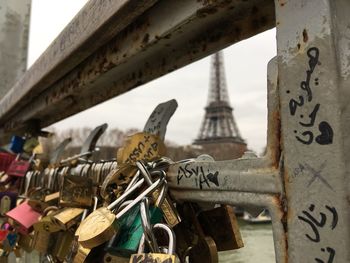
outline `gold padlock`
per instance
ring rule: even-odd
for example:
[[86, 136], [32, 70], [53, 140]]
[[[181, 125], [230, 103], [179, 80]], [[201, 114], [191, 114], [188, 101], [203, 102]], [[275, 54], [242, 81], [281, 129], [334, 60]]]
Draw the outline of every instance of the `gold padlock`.
[[117, 155], [117, 163], [129, 163], [133, 164], [139, 160], [151, 161], [156, 159], [162, 156], [166, 155], [166, 147], [164, 143], [159, 136], [145, 132], [140, 132], [142, 133], [137, 133], [127, 138], [126, 142], [125, 142], [123, 147], [119, 148]]
[[16, 246], [13, 251], [15, 255], [16, 258], [21, 258], [22, 256], [22, 252], [20, 247], [18, 246]]
[[59, 198], [59, 192], [55, 192], [44, 196], [40, 199], [30, 199], [29, 198], [28, 203], [35, 211], [42, 212], [47, 208], [50, 206], [57, 206]]
[[84, 263], [86, 259], [91, 251], [91, 250], [92, 249], [88, 248], [83, 247], [80, 243], [77, 251], [77, 253], [74, 258], [73, 263]]
[[54, 241], [54, 237], [52, 233], [58, 231], [58, 229], [56, 226], [56, 231], [52, 231], [52, 215], [53, 211], [57, 209], [57, 207], [50, 207], [45, 210], [45, 211], [43, 215], [39, 221], [33, 225], [34, 230], [33, 241], [33, 248], [37, 251], [41, 253], [47, 253], [52, 245]]
[[78, 220], [83, 213], [85, 209], [79, 208], [68, 207], [60, 210], [59, 210], [52, 215], [52, 220], [55, 224], [59, 226], [61, 230], [66, 231], [78, 223]]
[[60, 205], [70, 207], [84, 207], [84, 208], [92, 206], [93, 188], [93, 182], [91, 178], [79, 176], [71, 175], [67, 175], [63, 177], [63, 181], [62, 186], [60, 192]]
[[74, 239], [74, 229], [70, 229], [66, 231], [61, 231], [57, 233], [57, 237], [51, 253], [52, 256], [56, 258], [60, 261], [64, 261], [64, 260], [70, 251], [71, 246]]
[[1, 249], [0, 250], [0, 263], [8, 263], [8, 258], [9, 254], [3, 251], [5, 250]]
[[214, 240], [216, 244], [218, 251], [224, 251], [238, 249], [243, 247], [244, 245], [239, 229], [238, 223], [232, 206], [224, 205], [219, 207], [199, 213], [198, 218], [199, 221], [202, 226], [203, 230], [206, 235], [211, 236]]
[[120, 224], [120, 218], [141, 201], [141, 199], [152, 192], [163, 184], [164, 179], [159, 179], [134, 199], [130, 204], [115, 215], [111, 210], [113, 209], [123, 201], [144, 183], [144, 179], [141, 179], [134, 185], [124, 193], [115, 201], [107, 207], [102, 207], [94, 211], [82, 222], [77, 230], [77, 233], [79, 236], [78, 240], [81, 245], [88, 248], [93, 248], [100, 245], [105, 242], [112, 238], [112, 236], [119, 232]]
[[34, 245], [33, 238], [34, 240], [34, 231], [33, 231], [27, 235], [20, 234], [19, 237], [18, 245], [22, 248], [25, 252], [30, 253], [33, 251]]
[[100, 190], [100, 194], [102, 198], [108, 201], [109, 201], [110, 197], [111, 192], [112, 193], [118, 197], [118, 191], [121, 190], [119, 191], [125, 190], [121, 187], [124, 185], [124, 186], [128, 185], [137, 172], [137, 170], [136, 166], [128, 164], [121, 164], [116, 170], [112, 170], [107, 176], [103, 182], [103, 183]]
[[[69, 262], [73, 261], [73, 263], [84, 263], [86, 259], [91, 251], [91, 250], [92, 249], [83, 247], [78, 241], [79, 233], [79, 228], [78, 228], [75, 233], [75, 237], [72, 243], [72, 247], [69, 254], [67, 261]], [[93, 210], [94, 212], [97, 208], [99, 199], [95, 196], [94, 199], [94, 203]], [[88, 214], [88, 210], [86, 209], [83, 214], [81, 220], [81, 222], [83, 222]]]

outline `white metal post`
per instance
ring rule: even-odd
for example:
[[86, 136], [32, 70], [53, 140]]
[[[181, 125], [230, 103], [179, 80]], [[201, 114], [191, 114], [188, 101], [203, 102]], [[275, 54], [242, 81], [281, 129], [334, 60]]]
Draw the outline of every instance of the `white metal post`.
[[278, 58], [278, 75], [281, 104], [282, 138], [282, 147], [284, 154], [284, 177], [287, 200], [287, 206], [288, 262], [328, 262], [350, 262], [349, 200], [350, 142], [349, 136], [350, 126], [349, 120], [350, 112], [349, 104], [350, 86], [350, 2], [346, 0], [329, 1], [325, 0], [295, 0], [291, 1], [276, 1], [276, 15]]

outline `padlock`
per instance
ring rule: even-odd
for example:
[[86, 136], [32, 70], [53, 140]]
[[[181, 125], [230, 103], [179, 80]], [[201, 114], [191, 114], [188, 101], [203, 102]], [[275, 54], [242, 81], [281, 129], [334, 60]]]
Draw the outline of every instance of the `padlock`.
[[25, 160], [20, 160], [14, 159], [7, 170], [7, 174], [12, 177], [21, 177], [21, 178], [25, 176], [30, 167], [30, 162]]
[[15, 232], [13, 231], [8, 233], [5, 239], [2, 243], [3, 249], [7, 252], [12, 252], [14, 249], [17, 243], [18, 238], [18, 234]]
[[0, 172], [4, 172], [5, 173], [10, 165], [15, 158], [16, 160], [16, 155], [10, 153], [4, 152], [0, 152]]
[[52, 190], [46, 187], [42, 187], [40, 186], [38, 187], [34, 186], [29, 189], [28, 188], [27, 195], [28, 199], [39, 200], [44, 201], [45, 196], [46, 196], [52, 193]]
[[20, 247], [19, 246], [15, 246], [13, 250], [13, 252], [16, 258], [20, 259], [22, 256], [22, 252]]
[[[163, 212], [165, 220], [166, 220], [167, 224], [173, 227], [182, 221], [178, 213], [171, 200], [167, 195], [161, 205], [161, 208]], [[139, 169], [144, 177], [147, 184], [150, 185], [152, 184], [152, 177], [148, 170], [143, 162], [139, 161], [135, 163]], [[152, 195], [155, 201], [157, 199], [160, 194], [159, 190], [155, 190]]]
[[60, 192], [60, 206], [78, 207], [82, 207], [84, 208], [92, 206], [93, 192], [93, 184], [92, 179], [80, 176], [71, 175], [67, 175], [63, 177], [63, 181], [62, 186]]
[[23, 249], [25, 252], [30, 253], [33, 251], [34, 247], [33, 239], [34, 237], [34, 231], [33, 231], [27, 235], [19, 234], [19, 238], [18, 243], [19, 247]]
[[196, 238], [194, 244], [191, 244], [191, 249], [188, 254], [189, 258], [189, 262], [200, 263], [204, 261], [210, 263], [218, 263], [218, 252], [215, 241], [212, 237], [205, 234], [201, 225], [198, 220], [196, 213], [195, 206], [191, 203], [185, 203], [182, 205], [183, 209], [183, 214], [191, 223], [191, 227], [196, 234], [198, 238]]
[[19, 233], [24, 234], [29, 234], [31, 231], [33, 227], [34, 223], [38, 222], [39, 218], [40, 218], [41, 214], [37, 212], [30, 207], [26, 201], [24, 202], [13, 209], [6, 213], [6, 216], [13, 220], [14, 221], [18, 224], [17, 229]]
[[2, 248], [0, 248], [0, 263], [8, 263], [8, 257], [10, 253], [11, 252], [7, 252]]
[[13, 135], [15, 136], [12, 136], [9, 147], [10, 150], [15, 153], [18, 154], [22, 152], [23, 152], [23, 148], [25, 141], [25, 139], [19, 136]]
[[0, 229], [0, 243], [2, 243], [6, 238], [10, 231], [6, 229]]
[[62, 262], [66, 257], [70, 251], [71, 246], [74, 239], [74, 231], [73, 229], [69, 229], [66, 231], [59, 231], [56, 238], [55, 243], [52, 250], [51, 255], [55, 258]]
[[[120, 240], [124, 239], [129, 230], [132, 226], [136, 218], [139, 214], [139, 208], [140, 207], [136, 206], [132, 208], [131, 208], [127, 215], [120, 218], [120, 228], [119, 232], [114, 235], [108, 242], [105, 247], [105, 251], [110, 253], [116, 255], [120, 253], [117, 246], [120, 241]], [[135, 200], [127, 200], [120, 205], [117, 211], [118, 212], [122, 210], [125, 207], [134, 201]], [[128, 254], [126, 257], [130, 258], [129, 257]]]
[[[91, 249], [89, 248], [85, 248], [81, 245], [78, 242], [78, 233], [76, 230], [76, 232], [73, 239], [71, 248], [68, 253], [66, 257], [66, 261], [68, 262], [81, 263], [85, 262], [85, 260], [88, 256], [91, 251]], [[94, 203], [93, 210], [94, 212], [97, 208], [99, 199], [96, 196], [92, 199], [94, 199]], [[88, 213], [88, 209], [85, 209], [83, 213], [81, 219], [82, 223], [85, 219]]]
[[172, 229], [168, 226], [164, 224], [159, 223], [155, 225], [154, 224], [153, 230], [157, 229], [165, 231], [167, 233], [169, 241], [169, 244], [165, 254], [159, 253], [144, 253], [145, 247], [145, 239], [146, 239], [145, 235], [142, 236], [137, 254], [132, 254], [129, 263], [155, 262], [160, 262], [175, 263], [176, 261], [175, 250], [176, 238], [174, 233]]
[[38, 137], [29, 137], [31, 138], [26, 138], [25, 142], [23, 146], [23, 152], [30, 154], [32, 154], [34, 149], [39, 145], [39, 142]]
[[0, 215], [3, 216], [9, 211], [15, 207], [18, 195], [16, 192], [10, 191], [3, 191], [5, 192], [0, 192]]
[[79, 208], [68, 207], [58, 210], [51, 215], [51, 219], [52, 225], [51, 224], [48, 231], [51, 232], [57, 232], [57, 226], [59, 230], [66, 231], [78, 223], [78, 221], [83, 213], [85, 209]]
[[129, 163], [133, 164], [137, 161], [141, 160], [150, 161], [154, 160], [162, 156], [166, 155], [166, 147], [164, 143], [159, 136], [149, 133], [145, 132], [141, 132], [132, 135], [127, 138], [122, 147], [118, 149], [117, 156], [117, 163]]
[[110, 239], [119, 231], [120, 224], [121, 223], [117, 221], [124, 215], [133, 207], [141, 201], [143, 197], [151, 193], [156, 189], [162, 185], [164, 179], [159, 179], [139, 195], [135, 200], [116, 215], [110, 211], [128, 196], [133, 193], [135, 189], [139, 188], [144, 182], [144, 179], [142, 179], [139, 181], [127, 191], [122, 194], [117, 200], [112, 203], [107, 207], [102, 207], [96, 210], [89, 215], [80, 225], [77, 231], [79, 235], [78, 242], [83, 246], [87, 248], [92, 248], [102, 244]]
[[213, 209], [200, 212], [198, 216], [198, 219], [202, 227], [205, 234], [212, 237], [216, 244], [218, 251], [224, 251], [242, 248], [244, 246], [235, 214], [232, 206], [224, 205]]
[[76, 255], [74, 257], [73, 263], [84, 263], [86, 259], [91, 251], [91, 249], [90, 248], [86, 248], [79, 244], [78, 247]]
[[0, 230], [0, 244], [4, 244], [3, 243], [7, 238], [8, 234], [12, 232], [14, 230], [12, 226], [7, 222], [6, 222], [2, 224]]
[[54, 236], [52, 233], [57, 231], [50, 232], [49, 230], [52, 230], [52, 218], [50, 214], [51, 213], [52, 213], [59, 208], [56, 207], [48, 207], [44, 212], [43, 216], [40, 219], [40, 220], [33, 225], [34, 230], [33, 241], [33, 248], [39, 252], [42, 253], [47, 253], [53, 244], [54, 242]]
[[120, 187], [124, 185], [128, 185], [132, 179], [133, 178], [134, 178], [137, 172], [137, 167], [129, 164], [121, 164], [116, 170], [112, 170], [107, 176], [103, 182], [101, 186], [100, 194], [102, 198], [108, 201], [112, 200], [112, 197], [118, 196], [115, 190], [118, 190], [118, 187]]
[[147, 219], [149, 225], [153, 225], [157, 223], [160, 223], [163, 217], [163, 213], [160, 207], [165, 199], [167, 192], [167, 185], [168, 184], [164, 183], [154, 206], [149, 207], [148, 200], [147, 198], [141, 202], [140, 207], [140, 213], [135, 217], [134, 221], [130, 227], [125, 224], [121, 224], [123, 228], [121, 226], [119, 237], [115, 241], [115, 245], [111, 245], [111, 249], [106, 251], [114, 254], [122, 256], [127, 257], [136, 252], [141, 238], [144, 231], [144, 221], [142, 218]]
[[40, 199], [35, 199], [31, 198], [28, 200], [28, 204], [35, 210], [41, 213], [48, 207], [53, 206], [57, 206], [58, 204], [59, 196], [59, 192], [54, 192], [56, 193], [51, 193], [44, 196], [40, 196]]

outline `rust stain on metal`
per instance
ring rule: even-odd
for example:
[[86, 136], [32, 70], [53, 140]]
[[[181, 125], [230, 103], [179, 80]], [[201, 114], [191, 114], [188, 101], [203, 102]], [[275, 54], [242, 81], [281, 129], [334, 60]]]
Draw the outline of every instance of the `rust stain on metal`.
[[196, 16], [202, 18], [206, 17], [208, 15], [216, 13], [218, 11], [217, 8], [212, 6], [208, 6], [208, 7], [201, 8], [201, 9], [197, 11]]
[[284, 263], [288, 263], [288, 218], [288, 213], [286, 201], [285, 197], [282, 195], [275, 195], [271, 198], [273, 198], [273, 202], [278, 209], [281, 213], [281, 218], [280, 220], [283, 227], [283, 239], [285, 244], [284, 248], [285, 248], [284, 254], [283, 252], [284, 258]]
[[278, 0], [278, 2], [282, 8], [286, 3], [286, 0]]
[[308, 40], [308, 34], [306, 29], [304, 29], [302, 33], [303, 37], [303, 41], [305, 44]]
[[272, 114], [272, 120], [274, 123], [274, 129], [271, 131], [269, 131], [269, 136], [273, 136], [274, 140], [274, 144], [270, 146], [271, 157], [272, 161], [272, 165], [274, 168], [278, 168], [279, 164], [281, 150], [280, 146], [281, 130], [281, 121], [280, 112], [278, 111], [273, 111]]
[[196, 14], [197, 17], [202, 18], [206, 17], [208, 15], [214, 14], [218, 12], [220, 8], [221, 9], [228, 9], [232, 10], [234, 7], [235, 6], [228, 7], [232, 2], [232, 0], [227, 0], [223, 1], [204, 1], [204, 3], [205, 7], [202, 8], [197, 11]]

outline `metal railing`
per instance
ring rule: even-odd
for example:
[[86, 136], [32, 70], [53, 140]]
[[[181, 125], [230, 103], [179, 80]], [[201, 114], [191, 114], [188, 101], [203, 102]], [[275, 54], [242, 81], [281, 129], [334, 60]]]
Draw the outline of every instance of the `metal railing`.
[[[41, 128], [111, 98], [232, 44], [275, 26], [277, 27], [277, 57], [268, 64], [268, 141], [267, 154], [263, 158], [251, 157], [228, 161], [181, 164], [171, 167], [169, 175], [169, 185], [172, 195], [178, 200], [183, 200], [267, 207], [272, 215], [274, 239], [277, 262], [350, 262], [349, 200], [350, 140], [347, 134], [350, 129], [350, 109], [348, 105], [350, 80], [350, 2], [346, 0], [251, 0], [247, 1], [231, 0], [198, 1], [194, 0], [132, 1], [95, 1], [91, 0], [80, 12], [40, 58], [0, 102], [0, 137], [4, 141], [9, 134], [34, 127]], [[67, 111], [59, 111], [63, 106]]]

